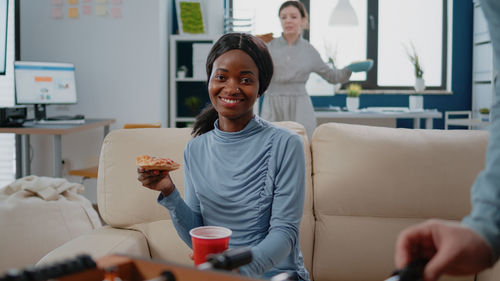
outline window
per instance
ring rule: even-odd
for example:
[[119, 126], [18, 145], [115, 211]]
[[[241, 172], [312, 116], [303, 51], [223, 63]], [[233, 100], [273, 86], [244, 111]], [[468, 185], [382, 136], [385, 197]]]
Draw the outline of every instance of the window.
[[[374, 67], [367, 73], [354, 73], [350, 80], [360, 82], [365, 89], [409, 89], [414, 87], [414, 75], [412, 66], [406, 53], [414, 46], [423, 67], [427, 89], [446, 89], [447, 67], [447, 0], [349, 0], [355, 10], [358, 18], [358, 26], [328, 26], [329, 15], [339, 0], [302, 0], [310, 14], [310, 31], [304, 35], [319, 52], [326, 62], [330, 56], [334, 59], [337, 67], [342, 67], [353, 61], [370, 58], [375, 61]], [[276, 37], [282, 32], [278, 17], [278, 10], [283, 0], [228, 0], [227, 7], [231, 7], [233, 11], [241, 10], [252, 11], [255, 22], [253, 30], [254, 35], [273, 32]]]
[[446, 16], [444, 12], [446, 7], [446, 1], [426, 0], [379, 0], [378, 11], [378, 48], [377, 59], [378, 63], [377, 76], [377, 85], [381, 87], [402, 86], [414, 86], [414, 74], [405, 49], [410, 49], [413, 44], [424, 69], [424, 77], [427, 87], [436, 87], [444, 89], [446, 84], [446, 76], [442, 75], [446, 65], [446, 42]]

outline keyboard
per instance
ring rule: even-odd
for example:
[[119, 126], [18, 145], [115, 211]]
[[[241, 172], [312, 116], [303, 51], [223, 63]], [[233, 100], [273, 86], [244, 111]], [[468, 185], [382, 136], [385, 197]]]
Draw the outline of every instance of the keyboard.
[[56, 124], [83, 124], [85, 123], [85, 119], [78, 119], [66, 120], [62, 119], [56, 120], [52, 120], [48, 119], [50, 120], [39, 120], [34, 122], [37, 124], [45, 124], [49, 125]]
[[83, 115], [76, 115], [72, 116], [66, 115], [62, 115], [58, 116], [54, 116], [46, 118], [45, 120], [51, 121], [64, 120], [83, 120], [85, 119]]

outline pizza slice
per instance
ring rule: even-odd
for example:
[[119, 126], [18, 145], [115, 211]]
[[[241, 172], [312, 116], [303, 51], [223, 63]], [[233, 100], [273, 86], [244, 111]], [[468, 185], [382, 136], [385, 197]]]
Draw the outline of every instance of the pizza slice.
[[181, 165], [177, 163], [171, 159], [167, 158], [158, 157], [154, 157], [146, 155], [136, 156], [136, 165], [146, 170], [163, 170], [170, 171], [177, 170], [180, 166]]

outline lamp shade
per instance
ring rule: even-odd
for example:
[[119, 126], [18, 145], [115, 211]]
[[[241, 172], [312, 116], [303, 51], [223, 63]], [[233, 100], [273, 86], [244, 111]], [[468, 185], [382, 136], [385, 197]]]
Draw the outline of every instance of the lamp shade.
[[330, 16], [328, 25], [332, 26], [339, 25], [351, 25], [353, 26], [358, 25], [358, 19], [356, 13], [354, 9], [348, 0], [339, 0], [336, 6], [333, 10]]

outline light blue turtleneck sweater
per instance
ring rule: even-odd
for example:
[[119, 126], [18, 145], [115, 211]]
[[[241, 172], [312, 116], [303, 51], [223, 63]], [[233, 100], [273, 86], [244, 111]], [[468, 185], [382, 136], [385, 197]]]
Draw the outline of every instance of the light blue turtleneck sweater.
[[284, 128], [278, 127], [256, 116], [240, 132], [225, 132], [218, 129], [218, 121], [215, 122], [215, 129], [189, 141], [184, 153], [185, 187], [184, 202], [177, 189], [167, 197], [159, 196], [158, 202], [168, 209], [179, 236], [191, 247], [190, 229], [204, 225], [224, 226], [232, 230], [229, 248], [250, 246], [253, 254], [253, 262], [239, 269], [240, 273], [248, 276], [269, 278], [282, 272], [287, 272], [304, 280], [309, 280], [309, 276], [305, 268], [299, 246], [299, 227], [303, 209], [305, 189], [305, 159], [302, 139], [296, 134]]

